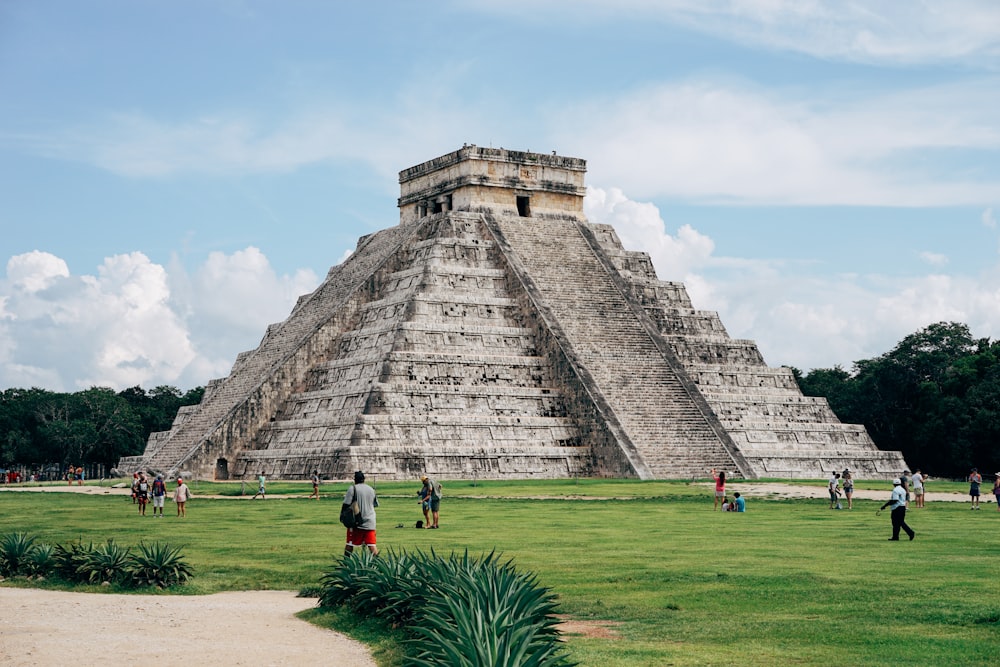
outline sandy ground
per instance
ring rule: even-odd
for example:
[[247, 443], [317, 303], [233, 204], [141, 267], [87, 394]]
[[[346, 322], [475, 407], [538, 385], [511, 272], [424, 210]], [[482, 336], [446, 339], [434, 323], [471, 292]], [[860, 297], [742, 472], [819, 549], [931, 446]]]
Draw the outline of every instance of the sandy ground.
[[316, 605], [316, 599], [297, 598], [294, 592], [276, 591], [230, 592], [204, 596], [91, 594], [0, 587], [0, 664], [7, 666], [96, 665], [139, 663], [156, 665], [221, 666], [336, 665], [340, 667], [372, 667], [376, 664], [365, 646], [335, 632], [322, 629], [296, 618], [293, 614]]
[[[315, 606], [315, 599], [297, 598], [294, 592], [267, 591], [222, 593], [205, 596], [154, 596], [76, 593], [0, 587], [0, 666], [105, 665], [109, 660], [126, 661], [130, 655], [141, 655], [144, 663], [158, 664], [255, 666], [332, 664], [341, 667], [374, 667], [375, 663], [364, 646], [337, 633], [319, 628], [294, 617], [294, 613]], [[738, 491], [752, 503], [753, 498], [813, 498], [827, 500], [826, 487], [752, 482], [727, 483], [729, 493]], [[103, 494], [129, 494], [128, 488], [59, 485], [7, 487], [3, 490]], [[856, 490], [856, 499], [887, 500], [892, 488], [887, 484], [884, 491]], [[928, 492], [926, 502], [967, 501], [961, 494]], [[571, 622], [562, 629], [569, 634], [593, 634], [594, 628], [574, 627]]]

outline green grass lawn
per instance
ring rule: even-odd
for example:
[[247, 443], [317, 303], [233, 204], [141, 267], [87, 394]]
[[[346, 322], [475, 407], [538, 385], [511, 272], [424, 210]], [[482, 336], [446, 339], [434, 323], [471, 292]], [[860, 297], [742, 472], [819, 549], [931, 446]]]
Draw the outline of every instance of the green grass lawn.
[[[570, 655], [582, 665], [818, 665], [833, 662], [846, 665], [982, 665], [1000, 656], [1000, 514], [992, 503], [973, 513], [965, 503], [929, 503], [927, 509], [908, 512], [917, 540], [889, 543], [889, 515], [873, 516], [880, 502], [856, 500], [854, 511], [828, 511], [826, 499], [780, 500], [749, 498], [747, 514], [712, 512], [711, 488], [684, 483], [600, 480], [524, 482], [446, 482], [440, 531], [415, 530], [412, 523], [421, 518], [414, 483], [379, 483], [379, 547], [484, 553], [496, 549], [558, 594], [562, 612], [574, 619], [615, 622], [616, 639], [568, 636]], [[297, 494], [296, 498], [259, 500], [194, 498], [183, 520], [168, 501], [165, 519], [139, 518], [131, 501], [120, 496], [49, 493], [0, 493], [0, 534], [26, 529], [48, 543], [116, 541], [126, 544], [157, 540], [182, 547], [196, 575], [180, 592], [193, 595], [223, 590], [292, 589], [313, 586], [343, 548], [344, 531], [336, 519], [345, 485], [324, 484], [320, 503], [304, 499], [312, 490], [308, 483], [269, 483], [271, 494]], [[203, 496], [238, 489], [238, 485], [195, 483], [195, 493]], [[313, 620], [343, 627], [349, 618], [311, 613]], [[399, 656], [388, 651], [380, 660], [393, 665]], [[379, 631], [365, 628], [365, 638], [380, 637]], [[930, 490], [946, 491], [944, 481]]]

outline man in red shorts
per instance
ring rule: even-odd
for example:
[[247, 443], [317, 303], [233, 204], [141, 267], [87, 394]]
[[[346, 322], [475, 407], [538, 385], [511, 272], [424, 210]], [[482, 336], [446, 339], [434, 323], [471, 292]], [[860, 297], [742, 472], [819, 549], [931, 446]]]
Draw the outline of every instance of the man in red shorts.
[[373, 555], [378, 555], [378, 550], [376, 544], [376, 514], [375, 509], [378, 505], [375, 489], [365, 483], [365, 475], [361, 470], [354, 473], [354, 484], [347, 491], [345, 495], [344, 504], [351, 504], [356, 501], [362, 520], [358, 527], [348, 529], [344, 554], [346, 556], [352, 554], [355, 547], [366, 546]]

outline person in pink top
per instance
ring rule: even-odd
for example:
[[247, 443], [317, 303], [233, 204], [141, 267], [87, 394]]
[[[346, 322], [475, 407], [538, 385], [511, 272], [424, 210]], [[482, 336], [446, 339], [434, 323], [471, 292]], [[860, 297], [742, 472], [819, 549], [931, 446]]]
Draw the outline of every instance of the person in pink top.
[[177, 478], [177, 487], [174, 496], [174, 500], [177, 506], [177, 516], [182, 517], [186, 517], [186, 502], [190, 499], [191, 495], [189, 488], [184, 482], [182, 478]]
[[726, 473], [723, 470], [717, 473], [715, 468], [712, 468], [711, 473], [715, 481], [715, 489], [713, 510], [718, 509], [720, 503], [725, 496]]

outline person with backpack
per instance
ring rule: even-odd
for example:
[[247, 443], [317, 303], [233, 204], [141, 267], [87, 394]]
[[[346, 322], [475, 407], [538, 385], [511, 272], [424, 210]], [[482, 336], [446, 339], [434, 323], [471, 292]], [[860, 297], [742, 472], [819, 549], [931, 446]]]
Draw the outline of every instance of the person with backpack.
[[345, 557], [353, 553], [355, 547], [367, 547], [373, 556], [377, 556], [379, 552], [376, 543], [376, 508], [378, 504], [375, 489], [365, 483], [365, 474], [361, 471], [355, 471], [354, 476], [354, 483], [346, 492], [343, 504], [347, 506], [357, 505], [356, 513], [360, 516], [360, 521], [353, 526], [347, 528], [347, 535], [344, 553]]
[[[157, 474], [156, 478], [151, 485], [153, 512], [154, 517], [158, 516], [162, 519], [166, 493], [166, 488], [162, 474]], [[159, 514], [156, 513], [159, 509]]]

